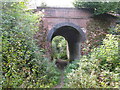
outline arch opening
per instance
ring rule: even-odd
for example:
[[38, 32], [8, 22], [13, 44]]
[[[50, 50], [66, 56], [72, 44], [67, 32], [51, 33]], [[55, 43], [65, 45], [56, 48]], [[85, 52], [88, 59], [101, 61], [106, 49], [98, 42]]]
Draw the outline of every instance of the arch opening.
[[67, 42], [63, 36], [55, 36], [52, 41], [52, 58], [55, 59], [60, 59], [67, 60], [68, 59], [67, 56], [67, 47], [66, 49], [67, 45]]
[[67, 42], [67, 56], [70, 61], [77, 60], [75, 59], [80, 59], [80, 55], [81, 55], [80, 51], [81, 45], [80, 46], [81, 42], [85, 41], [85, 35], [81, 28], [78, 26], [71, 23], [60, 23], [62, 24], [58, 24], [53, 27], [48, 33], [48, 38], [47, 36], [48, 41], [52, 42], [50, 41], [52, 41], [54, 37], [59, 36], [60, 36], [64, 37]]
[[62, 36], [69, 42], [79, 42], [80, 40], [80, 35], [78, 31], [74, 28], [70, 26], [64, 26], [59, 28], [53, 33], [51, 41], [55, 36]]

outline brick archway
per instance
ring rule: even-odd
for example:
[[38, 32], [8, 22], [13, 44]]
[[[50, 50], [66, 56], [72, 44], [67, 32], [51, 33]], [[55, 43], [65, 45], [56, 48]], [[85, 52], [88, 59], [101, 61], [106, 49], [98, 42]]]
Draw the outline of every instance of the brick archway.
[[72, 23], [66, 22], [62, 23], [60, 23], [56, 25], [50, 30], [49, 31], [47, 37], [47, 39], [50, 43], [54, 37], [57, 36], [63, 36], [66, 40], [68, 42], [67, 45], [68, 50], [66, 51], [68, 51], [67, 56], [68, 54], [68, 59], [72, 61], [73, 60], [80, 59], [80, 56], [81, 52], [80, 54], [81, 44], [80, 46], [81, 42], [82, 42], [86, 40], [86, 38], [85, 34], [80, 27]]
[[52, 41], [53, 37], [53, 35], [59, 28], [64, 27], [71, 27], [75, 29], [80, 35], [80, 40], [81, 42], [86, 40], [86, 38], [85, 34], [81, 28], [80, 26], [79, 28], [79, 26], [72, 23], [66, 22], [62, 23], [61, 23], [54, 25], [52, 29], [50, 30], [49, 31], [47, 36], [47, 40], [50, 41]]

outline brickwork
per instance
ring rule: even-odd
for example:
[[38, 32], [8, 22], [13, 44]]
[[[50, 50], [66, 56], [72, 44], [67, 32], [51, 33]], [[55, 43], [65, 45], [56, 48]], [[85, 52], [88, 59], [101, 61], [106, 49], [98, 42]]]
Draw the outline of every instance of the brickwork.
[[49, 30], [51, 30], [53, 26], [59, 23], [67, 22], [72, 23], [81, 27], [82, 28], [86, 28], [87, 24], [87, 23], [91, 18], [93, 15], [90, 9], [82, 9], [68, 8], [38, 8], [38, 10], [42, 11], [44, 15], [43, 19], [44, 23], [44, 27], [48, 29]]
[[[99, 15], [95, 16], [93, 15], [93, 11], [89, 9], [85, 9], [81, 8], [80, 9], [72, 8], [61, 8], [47, 7], [41, 8], [43, 7], [38, 7], [35, 11], [42, 13], [43, 13], [44, 16], [42, 18], [42, 24], [44, 29], [42, 29], [43, 33], [44, 31], [48, 33], [43, 36], [48, 38], [48, 41], [52, 41], [52, 37], [53, 38], [58, 35], [64, 36], [67, 41], [68, 41], [69, 55], [71, 59], [79, 59], [80, 53], [81, 45], [80, 45], [82, 41], [85, 41], [86, 35], [89, 42], [87, 43], [83, 45], [82, 46], [83, 49], [85, 45], [87, 48], [92, 47], [89, 43], [90, 42], [94, 42], [96, 41], [95, 38], [97, 39], [98, 38], [102, 41], [101, 34], [105, 36], [107, 33], [107, 31], [106, 31], [110, 26], [114, 25], [117, 19], [113, 16], [108, 14]], [[47, 45], [43, 45], [48, 47], [46, 49], [47, 51], [49, 47], [46, 41], [45, 41]], [[98, 30], [100, 35], [97, 35]], [[86, 51], [88, 54], [89, 49]], [[92, 40], [91, 38], [92, 36]], [[83, 51], [82, 53], [84, 53]]]

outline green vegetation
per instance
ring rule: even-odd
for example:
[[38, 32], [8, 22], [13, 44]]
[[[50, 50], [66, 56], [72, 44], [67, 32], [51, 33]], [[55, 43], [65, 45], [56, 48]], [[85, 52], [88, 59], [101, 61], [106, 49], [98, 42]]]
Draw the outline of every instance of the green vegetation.
[[96, 15], [105, 13], [110, 12], [118, 12], [119, 14], [120, 6], [120, 2], [102, 2], [103, 0], [100, 2], [101, 1], [97, 2], [87, 2], [79, 0], [75, 0], [75, 2], [73, 3], [75, 7], [80, 8], [90, 8], [94, 10], [94, 14]]
[[67, 49], [66, 51], [67, 46], [67, 42], [64, 37], [60, 36], [57, 36], [53, 38], [52, 43], [53, 56], [51, 56], [55, 59], [67, 59], [67, 54], [66, 56], [67, 51], [66, 53]]
[[[33, 37], [40, 28], [38, 28], [38, 24], [40, 19], [40, 15], [34, 14], [29, 10], [27, 10], [25, 6], [27, 4], [24, 2], [5, 2], [1, 4], [3, 4], [2, 15], [2, 25], [0, 29], [0, 32], [2, 32], [2, 51], [0, 47], [0, 49], [2, 52], [2, 81], [0, 84], [2, 83], [2, 87], [5, 88], [51, 88], [58, 84], [60, 78], [60, 74], [59, 70], [55, 67], [55, 62], [50, 62], [50, 60], [49, 59], [45, 57], [45, 50], [42, 48], [38, 47], [36, 43], [37, 43], [38, 40]], [[64, 87], [69, 88], [119, 88], [120, 82], [119, 83], [120, 79], [119, 77], [120, 73], [120, 63], [119, 48], [118, 46], [120, 42], [120, 25], [118, 25], [114, 28], [109, 29], [109, 34], [107, 34], [105, 39], [102, 41], [101, 45], [97, 44], [97, 46], [91, 49], [89, 53], [89, 54], [82, 56], [80, 60], [73, 61], [65, 70], [65, 83]], [[55, 36], [57, 37], [54, 37], [52, 42], [53, 56], [51, 56], [55, 59], [67, 59], [66, 50], [66, 45], [67, 41], [63, 37], [59, 36]], [[95, 14], [98, 14], [97, 10]]]
[[2, 15], [2, 25], [1, 29], [2, 33], [2, 66], [3, 74], [2, 87], [5, 88], [41, 88], [52, 87], [57, 84], [57, 83], [59, 80], [59, 72], [55, 69], [54, 65], [54, 61], [53, 63], [49, 62], [50, 61], [46, 58], [42, 56], [44, 56], [44, 52], [41, 49], [40, 50], [36, 44], [36, 40], [33, 37], [36, 32], [38, 29], [37, 24], [40, 17], [38, 17], [38, 15], [32, 13], [30, 10], [26, 11], [25, 2], [14, 2], [9, 3], [8, 2], [4, 3], [1, 4], [3, 4]]
[[[63, 88], [119, 88], [119, 84], [120, 78], [119, 79], [120, 67], [120, 62], [119, 57], [120, 59], [119, 52], [119, 48], [118, 46], [120, 42], [119, 29], [120, 31], [120, 25], [116, 25], [116, 27], [114, 28], [110, 28], [108, 32], [110, 33], [105, 35], [107, 36], [101, 41], [101, 45], [97, 45], [97, 47], [92, 48], [89, 53], [89, 54], [82, 56], [80, 60], [73, 61], [71, 64], [69, 64], [65, 70], [65, 84]], [[64, 38], [58, 37], [56, 37], [54, 41], [53, 39], [53, 44], [54, 48], [52, 48], [56, 50], [56, 58], [62, 58], [60, 51], [65, 52], [63, 51], [66, 46], [65, 47], [65, 42]], [[58, 46], [59, 48], [64, 48], [61, 50], [55, 48], [55, 45]], [[62, 47], [59, 47], [61, 41]], [[57, 53], [57, 50], [59, 50], [59, 53]], [[57, 43], [59, 44], [56, 44]]]
[[113, 35], [109, 33], [103, 41], [103, 45], [101, 45], [97, 48], [94, 48], [91, 53], [92, 54], [86, 55], [88, 56], [83, 56], [79, 61], [75, 61], [71, 64], [70, 64], [66, 70], [66, 83], [65, 87], [74, 88], [119, 88], [119, 84], [120, 78], [119, 79], [120, 67], [120, 58], [119, 54], [118, 45], [120, 41], [120, 37], [118, 36]]

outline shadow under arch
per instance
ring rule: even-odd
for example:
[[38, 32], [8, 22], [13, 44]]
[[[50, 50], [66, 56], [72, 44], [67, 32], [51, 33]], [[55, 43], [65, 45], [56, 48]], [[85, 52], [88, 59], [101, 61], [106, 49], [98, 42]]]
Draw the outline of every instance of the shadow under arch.
[[86, 39], [85, 33], [83, 31], [80, 27], [72, 23], [64, 22], [65, 23], [60, 23], [55, 25], [51, 30], [49, 30], [47, 37], [47, 39], [50, 43], [54, 37], [57, 36], [63, 36], [67, 41], [67, 50], [68, 48], [67, 53], [68, 58], [71, 62], [73, 60], [80, 59], [80, 55], [81, 55], [80, 51], [81, 47], [81, 42], [84, 42]]

